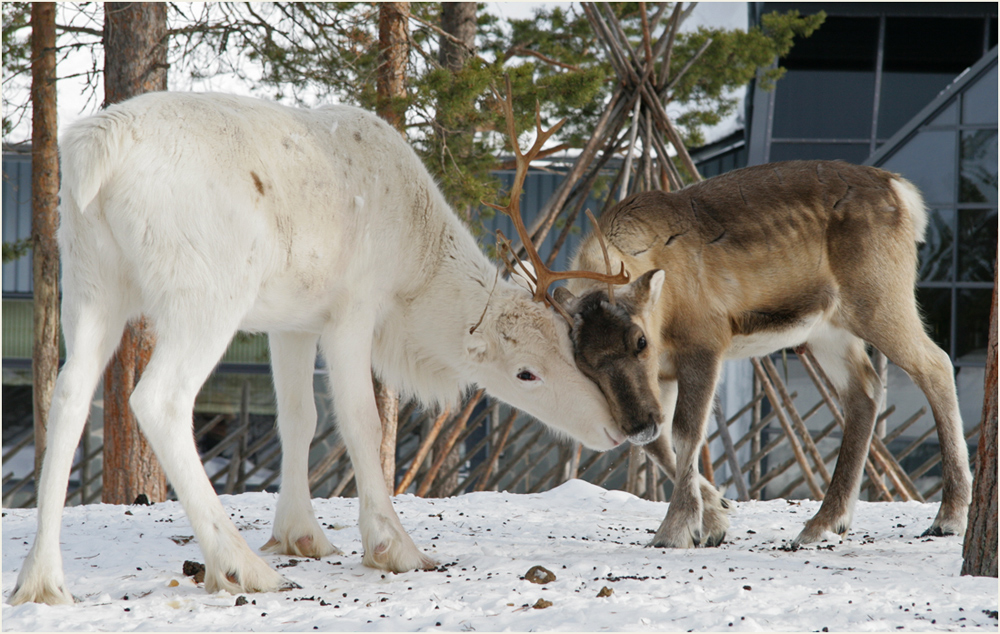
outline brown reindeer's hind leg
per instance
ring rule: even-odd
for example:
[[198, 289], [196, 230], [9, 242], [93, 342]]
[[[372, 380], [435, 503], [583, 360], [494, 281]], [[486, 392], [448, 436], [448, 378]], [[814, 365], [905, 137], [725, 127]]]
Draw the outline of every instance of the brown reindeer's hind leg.
[[793, 548], [820, 540], [824, 532], [828, 531], [844, 536], [850, 527], [854, 506], [858, 496], [860, 482], [883, 389], [879, 378], [868, 357], [862, 340], [843, 329], [832, 327], [809, 342], [815, 356], [834, 384], [844, 411], [845, 426], [841, 447], [831, 482], [820, 509], [791, 544]]
[[909, 375], [925, 394], [929, 402], [934, 418], [942, 455], [942, 502], [934, 522], [924, 534], [939, 535], [964, 534], [971, 497], [972, 479], [969, 464], [968, 448], [964, 438], [963, 427], [958, 404], [953, 369], [949, 356], [927, 336], [914, 306], [905, 312], [902, 319], [898, 314], [891, 327], [869, 328], [860, 334]]

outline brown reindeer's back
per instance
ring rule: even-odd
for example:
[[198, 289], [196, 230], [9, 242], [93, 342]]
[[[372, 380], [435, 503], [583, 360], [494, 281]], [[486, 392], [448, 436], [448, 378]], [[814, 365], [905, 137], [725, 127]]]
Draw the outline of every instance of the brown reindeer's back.
[[[912, 287], [916, 253], [913, 237], [921, 230], [912, 215], [923, 211], [908, 210], [890, 184], [899, 177], [883, 170], [836, 161], [792, 161], [750, 167], [723, 174], [672, 193], [653, 191], [634, 194], [603, 214], [599, 222], [608, 240], [634, 277], [656, 267], [667, 272], [663, 301], [707, 302], [712, 312], [729, 315], [735, 333], [753, 326], [744, 323], [746, 315], [769, 314], [797, 315], [830, 306], [841, 294], [872, 293], [871, 281], [855, 273], [862, 270], [896, 269], [895, 279]], [[580, 264], [601, 270], [603, 264], [586, 244], [579, 254]]]

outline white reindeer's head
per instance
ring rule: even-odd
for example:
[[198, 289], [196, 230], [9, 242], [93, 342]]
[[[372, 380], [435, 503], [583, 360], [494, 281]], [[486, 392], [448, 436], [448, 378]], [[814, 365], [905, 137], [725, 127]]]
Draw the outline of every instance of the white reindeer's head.
[[495, 397], [530, 414], [549, 426], [578, 440], [589, 448], [597, 450], [611, 449], [625, 440], [625, 435], [618, 429], [604, 396], [598, 386], [584, 375], [576, 365], [568, 324], [555, 310], [533, 300], [531, 293], [514, 283], [504, 280], [499, 282], [481, 323], [465, 339], [465, 348], [474, 380]]
[[531, 148], [523, 154], [517, 142], [510, 79], [506, 77], [507, 98], [496, 97], [503, 109], [516, 164], [515, 175], [507, 207], [484, 203], [511, 218], [531, 264], [509, 260], [516, 252], [502, 232], [497, 231], [500, 255], [514, 279], [497, 286], [495, 300], [488, 304], [481, 323], [470, 330], [465, 346], [470, 359], [476, 366], [477, 381], [497, 397], [535, 416], [550, 426], [570, 434], [592, 449], [610, 449], [626, 439], [612, 418], [608, 404], [596, 383], [589, 380], [577, 366], [569, 331], [573, 318], [548, 294], [549, 287], [557, 280], [582, 277], [610, 284], [629, 282], [624, 269], [616, 276], [584, 271], [555, 272], [548, 268], [539, 255], [520, 215], [519, 200], [531, 160], [537, 157], [547, 139], [557, 131], [565, 120], [546, 131], [541, 126], [539, 109], [536, 105], [536, 138]]

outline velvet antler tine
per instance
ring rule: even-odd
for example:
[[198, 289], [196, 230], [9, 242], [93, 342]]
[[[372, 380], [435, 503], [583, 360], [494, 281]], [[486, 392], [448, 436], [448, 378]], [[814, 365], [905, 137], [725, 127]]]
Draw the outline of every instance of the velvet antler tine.
[[[602, 232], [592, 211], [588, 208], [585, 212], [592, 224], [594, 232], [597, 237], [602, 250], [606, 266], [608, 276], [612, 276], [612, 271], [610, 262], [610, 258]], [[615, 301], [613, 291], [613, 284], [609, 281], [607, 285], [611, 305], [615, 305]]]

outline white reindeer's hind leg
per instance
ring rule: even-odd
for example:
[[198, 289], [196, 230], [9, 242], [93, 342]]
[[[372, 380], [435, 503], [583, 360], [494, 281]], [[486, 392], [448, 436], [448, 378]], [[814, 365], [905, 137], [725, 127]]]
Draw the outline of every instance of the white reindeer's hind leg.
[[316, 519], [311, 502], [308, 481], [309, 446], [315, 432], [317, 420], [313, 386], [313, 374], [318, 336], [304, 333], [272, 332], [269, 336], [272, 368], [277, 401], [277, 419], [282, 447], [281, 486], [271, 539], [261, 549], [268, 552], [317, 558], [341, 552], [330, 543]]
[[400, 572], [421, 568], [433, 568], [436, 562], [421, 553], [403, 527], [393, 508], [382, 474], [379, 453], [381, 438], [381, 426], [376, 404], [371, 373], [372, 321], [360, 319], [355, 312], [353, 323], [332, 325], [320, 340], [330, 370], [329, 377], [332, 398], [340, 431], [345, 442], [356, 474], [360, 507], [359, 523], [364, 550], [363, 563], [370, 567]]
[[59, 539], [62, 513], [73, 456], [89, 412], [90, 402], [104, 368], [118, 344], [126, 319], [122, 311], [115, 311], [105, 301], [83, 304], [68, 291], [64, 299], [62, 319], [67, 349], [67, 360], [56, 381], [47, 429], [47, 442], [38, 492], [38, 527], [33, 545], [20, 571], [15, 589], [9, 600], [11, 605], [32, 602], [51, 604], [72, 603], [73, 599], [65, 584]]
[[[255, 554], [240, 535], [219, 500], [200, 461], [192, 433], [192, 409], [199, 389], [225, 350], [236, 329], [236, 323], [212, 323], [203, 312], [180, 305], [175, 316], [156, 320], [157, 342], [149, 363], [131, 397], [130, 403], [144, 432], [185, 510], [205, 559], [206, 568], [205, 587], [210, 594], [223, 589], [231, 593], [276, 591], [294, 587]], [[226, 314], [216, 310], [215, 315]]]

